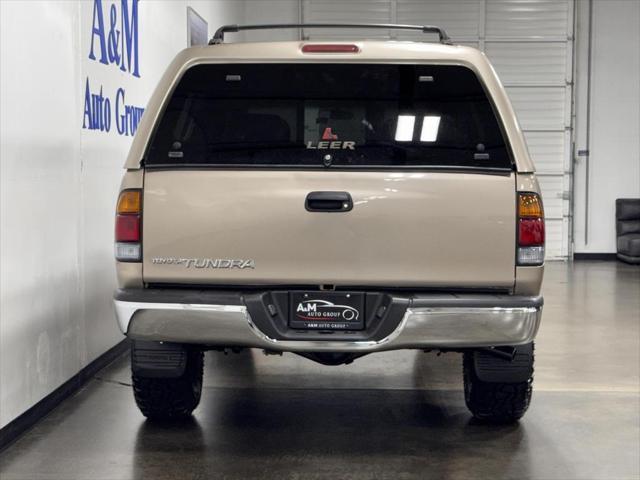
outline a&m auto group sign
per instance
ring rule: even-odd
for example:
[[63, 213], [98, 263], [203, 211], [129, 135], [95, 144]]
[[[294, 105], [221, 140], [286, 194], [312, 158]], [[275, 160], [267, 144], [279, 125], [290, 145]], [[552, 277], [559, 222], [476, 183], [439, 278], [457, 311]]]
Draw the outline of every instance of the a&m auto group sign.
[[[140, 79], [139, 44], [138, 0], [120, 0], [109, 4], [100, 0], [93, 0], [93, 8], [90, 30], [83, 29], [83, 33], [89, 31], [90, 37], [87, 55], [90, 62], [95, 62], [105, 69], [116, 69], [134, 78]], [[127, 102], [126, 91], [121, 85], [110, 92], [104, 90], [102, 81], [94, 81], [87, 75], [84, 84], [84, 100], [82, 128], [108, 133], [112, 130], [123, 136], [133, 136], [144, 112], [144, 108]]]

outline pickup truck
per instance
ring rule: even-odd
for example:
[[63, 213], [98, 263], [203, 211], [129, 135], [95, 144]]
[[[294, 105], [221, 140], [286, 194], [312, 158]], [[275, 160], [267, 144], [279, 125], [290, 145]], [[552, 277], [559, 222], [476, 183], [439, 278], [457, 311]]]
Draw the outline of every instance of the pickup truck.
[[134, 397], [142, 413], [150, 419], [179, 419], [191, 415], [202, 395], [203, 351], [254, 348], [271, 353], [291, 352], [326, 365], [345, 364], [370, 353], [402, 349], [462, 353], [465, 402], [474, 417], [489, 422], [515, 422], [526, 412], [532, 395], [533, 342], [540, 323], [543, 302], [540, 295], [544, 258], [544, 221], [540, 190], [521, 130], [504, 88], [485, 55], [472, 47], [453, 45], [441, 27], [396, 25], [286, 25], [291, 27], [408, 29], [438, 35], [440, 41], [306, 41], [224, 43], [224, 33], [268, 27], [227, 25], [218, 30], [210, 45], [185, 49], [175, 57], [152, 95], [131, 146], [117, 204], [115, 223], [115, 250], [118, 284], [114, 300], [118, 326], [130, 340]]

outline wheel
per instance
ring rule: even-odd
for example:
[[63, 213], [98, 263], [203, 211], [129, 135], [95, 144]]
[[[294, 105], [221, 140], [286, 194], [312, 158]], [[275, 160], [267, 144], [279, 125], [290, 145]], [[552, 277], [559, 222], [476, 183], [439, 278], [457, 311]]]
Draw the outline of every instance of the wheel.
[[464, 352], [463, 368], [465, 403], [475, 418], [484, 421], [494, 423], [510, 423], [518, 420], [524, 415], [528, 408], [532, 397], [533, 373], [533, 343], [516, 347], [515, 355], [513, 360], [504, 359], [484, 351]]
[[[188, 418], [199, 403], [201, 396], [203, 372], [203, 362], [204, 356], [202, 351], [193, 349], [185, 349], [184, 356], [184, 369], [180, 375], [167, 378], [152, 376], [146, 376], [137, 372], [132, 362], [132, 381], [134, 396], [137, 406], [145, 417], [154, 420], [178, 420]], [[132, 349], [134, 354], [136, 348], [134, 343]]]

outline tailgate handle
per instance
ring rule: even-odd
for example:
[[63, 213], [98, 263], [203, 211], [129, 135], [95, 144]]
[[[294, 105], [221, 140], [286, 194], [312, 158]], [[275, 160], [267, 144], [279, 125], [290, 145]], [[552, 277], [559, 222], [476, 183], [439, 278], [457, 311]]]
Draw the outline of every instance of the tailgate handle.
[[305, 201], [305, 210], [312, 212], [346, 212], [352, 210], [353, 206], [353, 202], [351, 196], [348, 192], [315, 191], [308, 194]]

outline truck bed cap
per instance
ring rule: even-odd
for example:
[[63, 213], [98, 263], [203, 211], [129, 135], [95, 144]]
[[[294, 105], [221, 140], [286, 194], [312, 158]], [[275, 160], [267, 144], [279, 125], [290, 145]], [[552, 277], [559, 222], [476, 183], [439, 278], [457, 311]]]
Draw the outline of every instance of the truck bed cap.
[[[500, 117], [511, 147], [518, 171], [522, 173], [535, 172], [524, 141], [523, 135], [510, 102], [496, 73], [484, 54], [477, 49], [467, 46], [407, 41], [351, 40], [334, 40], [330, 41], [301, 41], [251, 42], [220, 44], [187, 48], [178, 53], [165, 72], [149, 101], [133, 141], [125, 167], [129, 169], [138, 169], [155, 122], [174, 86], [186, 70], [198, 64], [215, 63], [370, 63], [426, 63], [463, 65], [474, 71], [486, 89]], [[358, 45], [358, 53], [302, 53], [302, 47], [307, 44], [320, 44], [326, 43], [346, 43]]]

